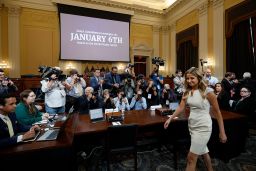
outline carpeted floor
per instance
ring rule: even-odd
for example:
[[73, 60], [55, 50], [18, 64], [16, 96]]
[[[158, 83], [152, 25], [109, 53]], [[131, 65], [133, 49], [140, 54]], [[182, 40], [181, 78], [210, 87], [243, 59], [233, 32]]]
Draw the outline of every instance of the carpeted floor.
[[[138, 160], [138, 171], [174, 171], [174, 165], [172, 152], [168, 151], [169, 147], [163, 145], [159, 148], [150, 145], [146, 147], [139, 148], [138, 157], [137, 162]], [[212, 159], [212, 163], [215, 171], [256, 171], [256, 134], [252, 134], [248, 137], [246, 145], [245, 152], [236, 157], [232, 159], [227, 163], [225, 163], [220, 160], [216, 159]], [[103, 148], [95, 148], [86, 159], [82, 160], [79, 156], [78, 169], [80, 171], [107, 171], [107, 165], [103, 153]], [[128, 171], [133, 170], [133, 159], [128, 159], [123, 161], [111, 164], [111, 170], [116, 171]], [[180, 152], [178, 158], [178, 171], [182, 171], [185, 170], [186, 164], [186, 153], [187, 153], [184, 149], [183, 152]], [[197, 165], [197, 171], [203, 171], [207, 170], [202, 159], [203, 158], [199, 158]]]

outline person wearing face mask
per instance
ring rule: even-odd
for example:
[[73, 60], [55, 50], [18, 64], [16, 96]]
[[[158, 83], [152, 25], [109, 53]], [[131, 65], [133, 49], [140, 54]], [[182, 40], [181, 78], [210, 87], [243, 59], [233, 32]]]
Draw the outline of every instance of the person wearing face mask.
[[44, 120], [48, 120], [49, 116], [49, 114], [47, 113], [43, 113], [38, 110], [34, 103], [35, 101], [36, 96], [34, 92], [31, 90], [27, 89], [20, 93], [20, 97], [21, 101], [20, 102], [17, 106], [15, 110], [16, 115], [17, 119], [21, 124], [26, 125], [31, 125], [36, 122]]

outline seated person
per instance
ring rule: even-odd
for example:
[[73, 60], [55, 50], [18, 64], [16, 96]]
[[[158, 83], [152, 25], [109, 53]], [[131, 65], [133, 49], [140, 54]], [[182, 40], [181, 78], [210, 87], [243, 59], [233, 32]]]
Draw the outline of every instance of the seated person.
[[103, 101], [104, 105], [104, 109], [112, 109], [116, 108], [112, 98], [110, 96], [109, 90], [107, 89], [106, 88], [103, 92], [104, 100]]
[[78, 110], [80, 114], [89, 114], [89, 110], [92, 109], [102, 108], [103, 106], [103, 101], [101, 97], [97, 95], [99, 94], [97, 93], [94, 94], [94, 91], [92, 87], [87, 87], [85, 90], [85, 94], [83, 96], [79, 97], [78, 101], [78, 105], [80, 106], [76, 107]]
[[223, 88], [221, 83], [216, 83], [214, 89], [214, 93], [216, 94], [218, 103], [220, 109], [229, 110], [230, 110], [229, 101], [231, 98], [230, 94], [226, 92]]
[[[35, 131], [39, 130], [40, 129], [38, 125], [32, 126], [34, 127], [26, 126], [25, 126], [21, 124], [17, 121], [16, 116], [14, 112], [16, 107], [16, 98], [10, 95], [5, 95], [7, 96], [1, 96], [0, 99], [0, 148], [3, 148], [9, 146], [14, 145], [25, 140], [35, 137]], [[25, 132], [24, 134], [20, 135], [17, 134], [22, 133]]]
[[147, 109], [147, 105], [146, 100], [142, 95], [142, 91], [140, 88], [137, 92], [137, 94], [133, 97], [130, 105], [130, 109], [134, 110], [138, 110]]
[[0, 69], [0, 96], [3, 96], [8, 94], [13, 93], [17, 91], [18, 91], [18, 89], [11, 80], [7, 77], [5, 77], [5, 75], [4, 70]]
[[125, 95], [124, 91], [121, 89], [119, 89], [118, 92], [117, 97], [114, 98], [114, 103], [116, 107], [116, 109], [117, 107], [119, 111], [126, 110], [130, 110], [130, 108], [128, 100], [126, 96]]
[[31, 90], [27, 89], [20, 93], [20, 102], [17, 106], [15, 111], [17, 119], [21, 124], [26, 125], [31, 125], [36, 122], [44, 120], [48, 120], [49, 114], [47, 113], [41, 113], [34, 104], [36, 96], [34, 92]]
[[169, 103], [171, 102], [175, 102], [177, 101], [177, 97], [173, 90], [171, 89], [169, 84], [164, 84], [164, 88], [162, 92], [160, 101], [162, 106], [164, 106], [169, 107]]
[[240, 90], [240, 94], [241, 98], [237, 101], [230, 100], [229, 102], [232, 109], [235, 112], [247, 115], [248, 116], [252, 115], [254, 113], [255, 109], [255, 96], [252, 95], [252, 92], [250, 87], [243, 86]]

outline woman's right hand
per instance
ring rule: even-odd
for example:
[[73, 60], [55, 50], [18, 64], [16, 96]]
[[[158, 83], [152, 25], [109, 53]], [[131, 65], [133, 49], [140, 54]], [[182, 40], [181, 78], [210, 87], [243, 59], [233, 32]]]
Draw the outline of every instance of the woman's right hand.
[[172, 119], [172, 117], [171, 117], [167, 120], [166, 121], [164, 124], [164, 128], [167, 129]]

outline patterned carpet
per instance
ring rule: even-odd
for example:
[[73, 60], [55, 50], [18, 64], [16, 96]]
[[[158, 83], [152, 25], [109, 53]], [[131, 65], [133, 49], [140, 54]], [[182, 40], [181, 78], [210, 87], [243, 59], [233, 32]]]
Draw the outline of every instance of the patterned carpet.
[[[138, 160], [138, 171], [174, 171], [174, 165], [172, 152], [168, 151], [169, 147], [163, 145], [159, 148], [150, 145], [146, 147], [139, 148], [138, 157], [137, 162]], [[247, 140], [245, 151], [238, 156], [232, 159], [227, 163], [225, 163], [218, 159], [212, 159], [212, 163], [215, 171], [256, 171], [256, 135], [251, 133]], [[103, 153], [103, 148], [95, 148], [91, 153], [88, 158], [83, 160], [79, 159], [78, 166], [79, 171], [107, 171], [107, 165]], [[116, 163], [111, 164], [111, 171], [128, 171], [133, 170], [133, 159], [129, 159]], [[187, 153], [184, 149], [183, 152], [179, 153], [178, 160], [178, 171], [182, 171], [185, 170], [186, 164], [186, 153]], [[205, 166], [202, 158], [200, 157], [197, 163], [197, 171], [205, 171], [207, 170]]]

